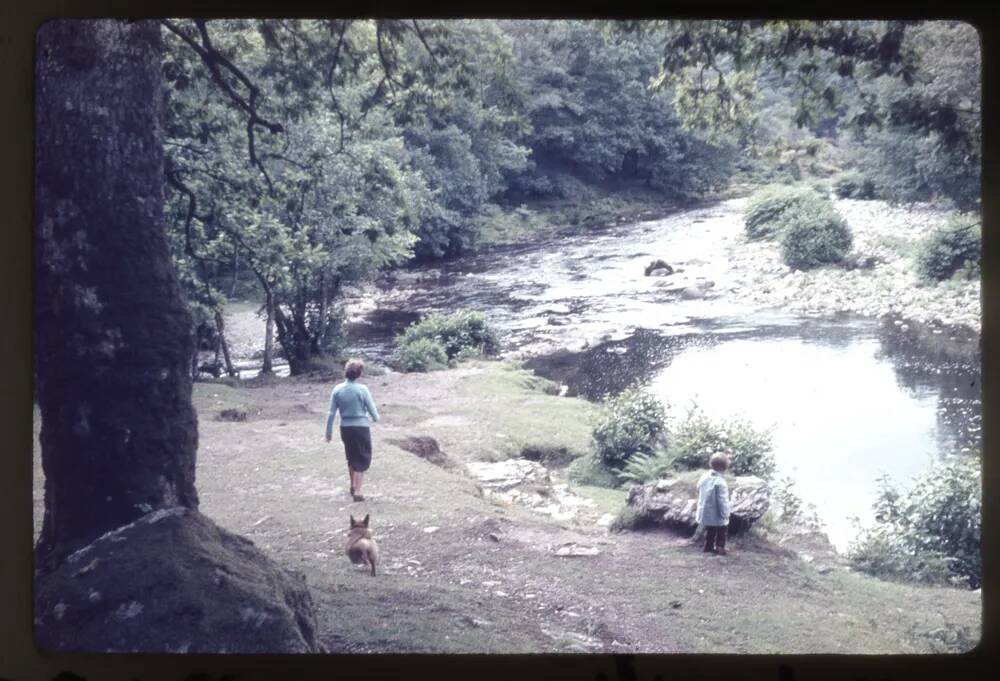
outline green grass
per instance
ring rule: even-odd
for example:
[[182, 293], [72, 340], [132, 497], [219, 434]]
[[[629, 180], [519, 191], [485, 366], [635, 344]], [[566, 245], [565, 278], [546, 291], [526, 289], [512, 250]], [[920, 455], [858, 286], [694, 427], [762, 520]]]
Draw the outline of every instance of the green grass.
[[[365, 482], [366, 503], [349, 501], [342, 446], [322, 440], [330, 383], [282, 378], [257, 388], [197, 384], [194, 395], [199, 414], [198, 490], [203, 512], [225, 528], [243, 534], [281, 565], [304, 572], [315, 602], [320, 638], [334, 652], [570, 653], [574, 634], [603, 640], [606, 652], [809, 653], [901, 653], [963, 650], [979, 638], [980, 596], [966, 590], [897, 584], [838, 570], [822, 575], [790, 554], [759, 539], [734, 540], [730, 557], [705, 557], [698, 549], [657, 530], [606, 535], [591, 524], [566, 528], [525, 508], [491, 501], [464, 474], [443, 469], [388, 443], [403, 436], [433, 436], [452, 459], [470, 461], [489, 451], [509, 452], [517, 439], [589, 447], [589, 422], [595, 408], [582, 400], [545, 395], [526, 372], [501, 362], [473, 362], [430, 374], [390, 374], [366, 379], [384, 419], [373, 428], [374, 460]], [[370, 515], [383, 560], [376, 578], [352, 567], [342, 552], [349, 515]], [[624, 504], [626, 491], [575, 485], [573, 490], [592, 499], [600, 511], [613, 513]], [[600, 548], [598, 556], [558, 559], [547, 547], [574, 540]], [[247, 422], [220, 422], [213, 417], [221, 408], [241, 408], [255, 413]], [[36, 474], [36, 509], [41, 503], [41, 476]], [[610, 646], [612, 639], [627, 644], [623, 649]]]
[[509, 363], [470, 363], [486, 370], [479, 373], [464, 376], [457, 383], [457, 395], [462, 402], [461, 412], [482, 435], [479, 460], [502, 460], [520, 455], [522, 449], [528, 446], [563, 448], [579, 456], [589, 451], [592, 422], [597, 410], [595, 406], [581, 399], [556, 396], [544, 393], [545, 382], [540, 381], [529, 372]]

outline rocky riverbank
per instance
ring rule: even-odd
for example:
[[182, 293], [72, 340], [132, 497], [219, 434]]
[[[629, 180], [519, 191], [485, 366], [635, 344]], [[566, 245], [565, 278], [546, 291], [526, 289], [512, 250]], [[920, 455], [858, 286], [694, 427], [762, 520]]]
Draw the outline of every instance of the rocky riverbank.
[[803, 314], [850, 312], [873, 317], [889, 315], [939, 325], [963, 325], [978, 332], [981, 324], [981, 281], [946, 281], [931, 285], [919, 281], [915, 270], [914, 255], [919, 242], [949, 216], [949, 212], [925, 206], [895, 207], [880, 201], [837, 199], [834, 204], [853, 230], [854, 242], [850, 259], [857, 267], [826, 267], [808, 271], [793, 271], [782, 262], [779, 243], [772, 241], [748, 241], [743, 234], [729, 242], [727, 249], [732, 278], [729, 282], [729, 291], [761, 306], [776, 307]]

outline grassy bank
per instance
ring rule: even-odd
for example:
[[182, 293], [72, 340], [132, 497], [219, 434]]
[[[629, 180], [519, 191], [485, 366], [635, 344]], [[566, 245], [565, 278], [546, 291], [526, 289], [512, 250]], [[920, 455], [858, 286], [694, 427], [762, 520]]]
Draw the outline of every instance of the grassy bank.
[[[412, 434], [435, 437], [449, 458], [468, 461], [516, 456], [527, 445], [586, 450], [595, 407], [585, 401], [545, 394], [546, 385], [513, 366], [498, 362], [473, 362], [447, 371], [365, 377], [384, 419], [373, 428], [374, 462], [365, 484], [366, 502], [350, 502], [341, 444], [322, 441], [330, 384], [292, 377], [237, 386], [201, 382], [195, 386], [200, 442], [197, 478], [202, 510], [223, 526], [246, 535], [282, 565], [305, 573], [318, 609], [321, 640], [334, 652], [587, 652], [906, 653], [966, 649], [979, 638], [980, 595], [968, 591], [894, 584], [839, 570], [821, 574], [786, 551], [753, 537], [736, 543], [729, 557], [706, 556], [696, 547], [661, 532], [608, 533], [592, 521], [594, 513], [612, 512], [624, 501], [622, 491], [580, 487], [575, 490], [596, 500], [593, 515], [561, 524], [521, 507], [490, 501], [469, 477], [434, 465], [391, 443]], [[383, 558], [377, 578], [351, 566], [341, 551], [349, 516], [370, 513]], [[558, 557], [553, 550], [569, 541], [599, 549], [598, 556]], [[246, 422], [219, 420], [222, 409], [247, 411]], [[36, 494], [40, 508], [42, 476], [36, 471]]]

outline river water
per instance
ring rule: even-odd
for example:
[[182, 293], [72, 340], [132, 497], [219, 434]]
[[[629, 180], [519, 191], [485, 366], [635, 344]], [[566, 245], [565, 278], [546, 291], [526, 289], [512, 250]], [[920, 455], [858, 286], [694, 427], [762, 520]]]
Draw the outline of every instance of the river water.
[[[980, 448], [980, 358], [978, 334], [964, 328], [934, 327], [897, 319], [876, 320], [843, 315], [805, 317], [754, 307], [733, 284], [725, 249], [740, 237], [742, 200], [731, 200], [653, 221], [620, 225], [536, 244], [495, 249], [442, 264], [391, 273], [347, 300], [349, 348], [364, 357], [387, 360], [392, 357], [394, 334], [424, 313], [468, 308], [483, 311], [501, 331], [504, 356], [521, 358], [536, 372], [566, 384], [568, 394], [597, 399], [643, 383], [681, 416], [692, 402], [714, 417], [744, 417], [759, 427], [772, 427], [778, 474], [792, 476], [799, 494], [816, 508], [834, 545], [843, 551], [855, 534], [850, 518], [870, 523], [877, 476], [884, 473], [904, 485], [939, 457]], [[669, 277], [645, 276], [643, 267], [657, 257], [681, 270]]]

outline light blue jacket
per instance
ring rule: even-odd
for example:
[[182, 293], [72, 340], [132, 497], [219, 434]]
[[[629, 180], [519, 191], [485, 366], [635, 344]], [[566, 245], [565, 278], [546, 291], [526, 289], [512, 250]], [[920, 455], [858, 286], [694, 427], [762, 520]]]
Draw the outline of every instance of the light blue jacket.
[[730, 511], [728, 493], [728, 486], [721, 474], [714, 470], [709, 470], [699, 480], [698, 484], [697, 523], [707, 526], [726, 526], [729, 522]]
[[334, 388], [332, 392], [326, 428], [327, 439], [331, 437], [335, 415], [339, 409], [341, 420], [341, 426], [369, 426], [369, 414], [375, 423], [380, 419], [372, 398], [366, 386], [357, 383], [351, 380], [346, 380]]

